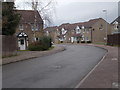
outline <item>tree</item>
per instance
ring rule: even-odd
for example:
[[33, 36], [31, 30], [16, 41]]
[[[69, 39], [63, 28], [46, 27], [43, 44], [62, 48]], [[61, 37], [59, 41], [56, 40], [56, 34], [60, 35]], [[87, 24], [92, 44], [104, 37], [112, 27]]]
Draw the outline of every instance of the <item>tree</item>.
[[[53, 19], [55, 11], [55, 9], [56, 1], [54, 0], [28, 0], [30, 1], [23, 2], [23, 6], [24, 4], [23, 8], [25, 9], [29, 9], [27, 8], [32, 9], [34, 10], [35, 8], [40, 14], [44, 22], [44, 26], [47, 27], [53, 24]], [[17, 5], [18, 8], [21, 6]], [[17, 0], [16, 1], [18, 4]]]
[[20, 19], [20, 15], [16, 14], [15, 11], [14, 2], [2, 2], [2, 35], [13, 35], [15, 33], [17, 25], [18, 25]]

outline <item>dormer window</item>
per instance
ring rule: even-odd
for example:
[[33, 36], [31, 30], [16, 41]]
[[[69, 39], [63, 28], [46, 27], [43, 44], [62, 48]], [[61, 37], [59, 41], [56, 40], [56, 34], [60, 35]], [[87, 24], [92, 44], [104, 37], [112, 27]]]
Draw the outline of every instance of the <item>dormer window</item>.
[[78, 25], [76, 28], [76, 34], [81, 33], [81, 31]]
[[62, 34], [66, 34], [67, 30], [66, 31], [63, 27], [61, 31], [62, 31]]
[[118, 22], [116, 20], [114, 24], [114, 28], [117, 32], [118, 30]]
[[19, 26], [19, 30], [24, 30], [23, 24], [20, 24]]

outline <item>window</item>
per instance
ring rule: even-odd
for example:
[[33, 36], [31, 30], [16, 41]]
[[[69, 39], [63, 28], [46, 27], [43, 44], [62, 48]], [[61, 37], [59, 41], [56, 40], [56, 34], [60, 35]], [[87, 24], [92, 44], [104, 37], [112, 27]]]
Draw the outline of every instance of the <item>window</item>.
[[68, 31], [67, 30], [66, 31], [63, 27], [61, 31], [62, 31], [62, 34], [64, 34]]
[[24, 30], [24, 28], [22, 24], [19, 25], [19, 30]]
[[77, 34], [81, 32], [81, 30], [80, 29], [76, 29], [76, 32]]
[[116, 23], [114, 26], [115, 30], [118, 30], [118, 25]]
[[36, 37], [36, 41], [40, 40], [38, 39], [40, 38]]
[[24, 39], [21, 39], [20, 42], [21, 45], [24, 45]]
[[49, 31], [46, 31], [47, 36], [49, 36]]
[[99, 30], [103, 30], [103, 25], [100, 25], [100, 26]]
[[31, 30], [34, 31], [38, 31], [38, 25], [36, 24], [31, 24]]

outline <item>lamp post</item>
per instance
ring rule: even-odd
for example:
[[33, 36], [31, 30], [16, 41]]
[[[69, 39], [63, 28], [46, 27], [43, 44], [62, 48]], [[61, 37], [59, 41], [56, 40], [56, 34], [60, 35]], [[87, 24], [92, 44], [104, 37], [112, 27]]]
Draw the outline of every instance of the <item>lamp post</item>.
[[106, 24], [106, 29], [105, 33], [106, 37], [105, 36], [106, 43], [107, 45], [107, 35], [108, 33], [107, 28], [108, 30], [107, 23], [107, 10], [103, 10], [104, 14], [105, 12]]

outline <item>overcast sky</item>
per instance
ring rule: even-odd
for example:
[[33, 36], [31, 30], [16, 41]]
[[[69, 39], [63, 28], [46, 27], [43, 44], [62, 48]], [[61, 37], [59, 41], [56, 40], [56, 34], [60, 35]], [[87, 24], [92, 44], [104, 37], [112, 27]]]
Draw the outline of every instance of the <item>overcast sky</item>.
[[[109, 22], [109, 23], [113, 21], [118, 15], [118, 1], [120, 0], [89, 0], [89, 3], [88, 0], [83, 0], [85, 1], [79, 0], [56, 0], [57, 4], [56, 5], [55, 13], [53, 15], [53, 25], [59, 25], [63, 23], [71, 23], [82, 22], [87, 21], [91, 19], [98, 18], [103, 18]], [[28, 9], [28, 7], [24, 6], [25, 5], [21, 3], [23, 2], [19, 2], [19, 0], [17, 0], [16, 5], [19, 9]], [[103, 11], [103, 10], [107, 10], [107, 19], [104, 12]]]

